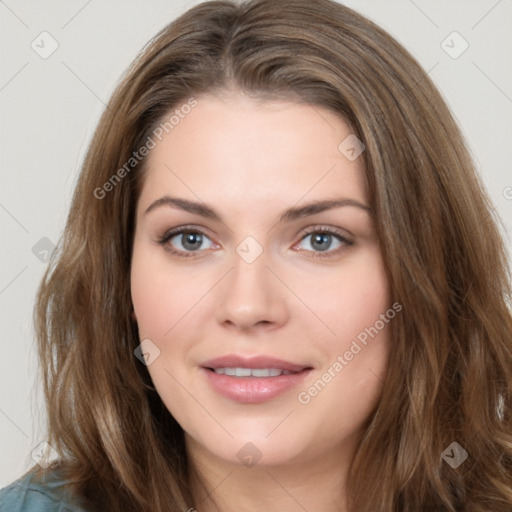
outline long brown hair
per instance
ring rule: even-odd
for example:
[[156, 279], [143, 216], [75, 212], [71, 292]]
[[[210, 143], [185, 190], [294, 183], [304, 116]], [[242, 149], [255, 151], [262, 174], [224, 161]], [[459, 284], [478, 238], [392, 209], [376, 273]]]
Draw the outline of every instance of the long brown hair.
[[[95, 132], [77, 184], [65, 230], [38, 291], [35, 321], [48, 415], [47, 440], [60, 456], [59, 467], [75, 493], [100, 509], [145, 512], [183, 511], [200, 505], [191, 493], [183, 432], [157, 395], [146, 368], [133, 354], [140, 342], [136, 324], [131, 316], [130, 271], [135, 208], [144, 174], [145, 160], [133, 157], [174, 110], [205, 93], [237, 89], [260, 98], [293, 99], [329, 108], [350, 122], [365, 147], [364, 158], [371, 202], [394, 300], [403, 305], [403, 313], [395, 318], [389, 367], [380, 402], [368, 422], [351, 468], [348, 486], [351, 510], [359, 512], [483, 511], [512, 511], [512, 339], [510, 265], [498, 226], [499, 220], [477, 174], [460, 131], [436, 87], [411, 55], [383, 30], [358, 13], [331, 0], [254, 0], [246, 2], [212, 1], [195, 6], [159, 32], [130, 67], [113, 94]], [[449, 447], [466, 450], [467, 460], [454, 468], [441, 457]]]

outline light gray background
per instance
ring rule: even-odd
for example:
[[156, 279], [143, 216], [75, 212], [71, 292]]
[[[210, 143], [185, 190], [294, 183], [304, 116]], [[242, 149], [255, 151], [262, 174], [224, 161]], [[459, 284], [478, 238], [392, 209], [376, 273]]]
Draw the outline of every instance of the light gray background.
[[[2, 153], [1, 164], [0, 216], [1, 255], [0, 266], [1, 347], [0, 372], [0, 487], [14, 480], [31, 464], [30, 453], [43, 439], [40, 428], [44, 413], [40, 390], [36, 382], [37, 369], [32, 323], [33, 299], [45, 266], [31, 249], [44, 237], [56, 243], [64, 226], [72, 192], [88, 142], [106, 102], [123, 72], [142, 47], [160, 28], [198, 2], [181, 0], [117, 1], [80, 0], [35, 2], [8, 0], [0, 2], [1, 36], [0, 108]], [[479, 170], [505, 227], [508, 247], [512, 255], [512, 175], [510, 165], [512, 151], [512, 0], [358, 0], [342, 2], [371, 18], [394, 36], [415, 56], [437, 84], [466, 135]], [[39, 35], [46, 30], [58, 43], [57, 51], [44, 60], [31, 47], [32, 42], [49, 49], [49, 40], [42, 44]], [[450, 56], [441, 45], [454, 54], [465, 44], [458, 36], [446, 38], [456, 30], [470, 46], [457, 59]]]

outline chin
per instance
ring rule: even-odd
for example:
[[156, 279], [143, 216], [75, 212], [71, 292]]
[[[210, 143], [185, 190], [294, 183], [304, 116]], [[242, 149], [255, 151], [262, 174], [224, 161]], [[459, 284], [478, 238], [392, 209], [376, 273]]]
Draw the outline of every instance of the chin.
[[[291, 435], [291, 430], [282, 430], [278, 435], [277, 431], [267, 435], [272, 430], [262, 429], [256, 420], [255, 425], [247, 425], [246, 429], [236, 430], [230, 429], [233, 438], [226, 434], [221, 437], [212, 437], [208, 431], [199, 436], [194, 436], [194, 442], [199, 444], [212, 456], [222, 460], [229, 464], [242, 465], [248, 467], [252, 467], [256, 465], [268, 467], [290, 464], [304, 457], [311, 449], [305, 441], [301, 442], [296, 437]], [[297, 427], [292, 430], [297, 432]]]

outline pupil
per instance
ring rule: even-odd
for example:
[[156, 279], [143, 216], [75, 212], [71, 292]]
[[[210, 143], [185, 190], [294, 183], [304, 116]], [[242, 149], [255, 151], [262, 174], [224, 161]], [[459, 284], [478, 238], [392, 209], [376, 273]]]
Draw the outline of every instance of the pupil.
[[[197, 233], [189, 233], [185, 238], [185, 243], [183, 244], [185, 248], [191, 249], [195, 249], [199, 247], [200, 247], [201, 243], [201, 234]], [[192, 247], [186, 245], [191, 243]], [[198, 239], [195, 238], [197, 237]]]
[[323, 250], [327, 249], [329, 245], [329, 239], [330, 235], [328, 234], [315, 234], [317, 235], [313, 237], [313, 245], [314, 247], [317, 242], [320, 243], [324, 243], [324, 245], [316, 248]]

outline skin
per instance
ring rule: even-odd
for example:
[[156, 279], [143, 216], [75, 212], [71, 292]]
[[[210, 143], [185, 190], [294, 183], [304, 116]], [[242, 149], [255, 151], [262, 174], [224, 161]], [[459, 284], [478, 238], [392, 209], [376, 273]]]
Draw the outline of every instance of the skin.
[[[148, 338], [161, 353], [147, 366], [158, 394], [185, 431], [188, 456], [211, 492], [207, 498], [190, 505], [201, 511], [346, 511], [345, 484], [349, 467], [367, 421], [379, 401], [389, 355], [389, 323], [338, 372], [332, 371], [333, 363], [350, 348], [352, 341], [390, 308], [389, 285], [373, 219], [365, 210], [351, 206], [338, 207], [282, 224], [277, 223], [282, 210], [312, 201], [345, 197], [369, 204], [362, 156], [351, 162], [337, 147], [352, 131], [343, 118], [326, 109], [288, 101], [258, 101], [236, 91], [222, 96], [205, 95], [197, 98], [198, 104], [150, 151], [144, 184], [137, 205], [136, 226], [131, 273], [131, 293], [141, 341]], [[303, 384], [262, 404], [240, 404], [220, 395], [210, 387], [198, 365], [206, 360], [233, 353], [249, 356], [262, 354], [313, 367]], [[153, 202], [166, 194], [210, 205], [222, 216], [223, 223], [165, 205], [144, 213]], [[175, 256], [157, 242], [170, 229], [190, 224], [205, 233], [200, 249], [191, 249], [183, 235], [177, 235], [165, 244], [193, 257]], [[322, 247], [303, 231], [315, 227], [339, 230], [354, 245], [348, 246], [334, 236]], [[296, 396], [314, 384], [329, 367], [335, 377], [305, 405]], [[235, 250], [247, 236], [252, 236], [264, 252], [249, 264]], [[236, 454], [250, 441], [262, 456], [252, 468], [243, 464]]]

